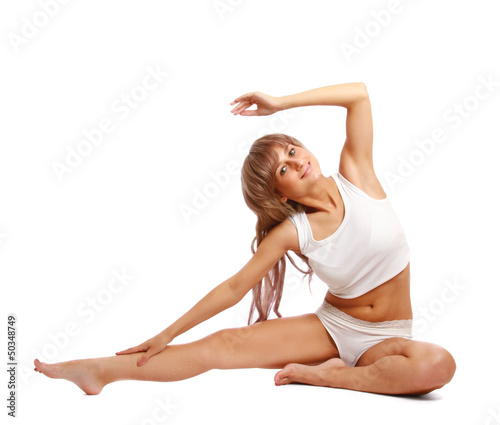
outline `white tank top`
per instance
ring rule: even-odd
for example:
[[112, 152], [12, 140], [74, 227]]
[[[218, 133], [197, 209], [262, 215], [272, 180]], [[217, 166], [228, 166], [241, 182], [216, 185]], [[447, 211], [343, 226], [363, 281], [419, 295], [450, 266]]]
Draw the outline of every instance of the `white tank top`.
[[410, 251], [400, 222], [387, 197], [381, 200], [372, 198], [350, 182], [338, 172], [333, 176], [343, 200], [345, 212], [343, 221], [335, 232], [327, 238], [318, 241], [314, 239], [310, 225], [305, 213], [298, 213], [289, 218], [297, 228], [300, 250], [308, 259], [310, 265], [317, 276], [329, 286], [329, 292], [338, 297], [351, 299], [363, 295], [403, 271], [409, 263]]

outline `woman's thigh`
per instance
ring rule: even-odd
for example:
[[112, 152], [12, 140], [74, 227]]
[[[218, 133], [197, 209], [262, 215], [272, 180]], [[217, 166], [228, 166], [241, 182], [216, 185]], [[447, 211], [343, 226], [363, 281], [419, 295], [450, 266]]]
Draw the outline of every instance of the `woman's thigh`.
[[311, 365], [319, 364], [333, 357], [339, 356], [335, 343], [321, 322], [315, 314], [306, 314], [298, 316], [272, 319], [245, 327], [225, 329], [210, 335], [198, 342], [208, 360], [212, 369], [258, 368], [282, 368], [289, 363], [297, 363]]

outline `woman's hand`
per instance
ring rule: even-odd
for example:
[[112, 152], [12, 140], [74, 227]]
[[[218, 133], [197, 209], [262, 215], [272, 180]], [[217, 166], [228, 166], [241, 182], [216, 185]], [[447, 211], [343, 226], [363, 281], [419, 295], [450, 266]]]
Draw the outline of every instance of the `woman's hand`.
[[152, 338], [137, 346], [115, 353], [117, 355], [130, 354], [140, 352], [146, 352], [141, 356], [140, 356], [137, 362], [137, 366], [141, 366], [147, 362], [151, 357], [159, 353], [164, 350], [167, 345], [171, 342], [173, 338], [172, 338], [164, 331]]
[[[233, 105], [237, 103], [239, 104], [230, 111], [235, 115], [252, 116], [257, 116], [270, 115], [280, 110], [281, 106], [279, 99], [259, 92], [253, 92], [242, 95], [229, 104]], [[254, 104], [257, 106], [257, 110], [246, 110]]]

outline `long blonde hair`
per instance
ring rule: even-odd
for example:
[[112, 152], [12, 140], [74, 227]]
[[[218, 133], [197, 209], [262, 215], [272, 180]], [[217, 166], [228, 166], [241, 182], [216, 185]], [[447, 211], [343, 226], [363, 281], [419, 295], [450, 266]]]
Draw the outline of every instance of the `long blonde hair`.
[[[291, 136], [279, 133], [264, 136], [254, 141], [242, 167], [241, 177], [243, 196], [248, 207], [257, 215], [256, 234], [251, 245], [252, 254], [256, 252], [254, 245], [258, 246], [270, 230], [288, 217], [296, 213], [304, 210], [304, 205], [290, 199], [285, 203], [281, 199], [275, 188], [275, 173], [279, 158], [273, 148], [277, 146], [284, 148], [290, 144], [305, 148], [301, 142]], [[286, 266], [285, 255], [295, 268], [309, 277], [310, 284], [313, 272], [306, 257], [301, 254], [296, 254], [309, 266], [307, 271], [300, 269], [287, 251], [276, 263], [263, 279], [253, 287], [253, 299], [250, 309], [248, 324], [251, 324], [253, 313], [256, 308], [259, 315], [255, 323], [267, 320], [272, 309], [278, 317], [282, 317], [278, 310], [282, 296]]]

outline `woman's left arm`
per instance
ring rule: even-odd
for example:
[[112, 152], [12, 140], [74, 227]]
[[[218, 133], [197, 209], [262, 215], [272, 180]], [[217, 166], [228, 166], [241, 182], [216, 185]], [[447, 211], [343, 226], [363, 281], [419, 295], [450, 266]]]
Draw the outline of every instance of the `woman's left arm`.
[[[267, 115], [284, 110], [298, 107], [319, 105], [332, 106], [341, 106], [347, 108], [346, 125], [346, 140], [340, 156], [340, 165], [339, 170], [344, 176], [355, 170], [357, 175], [360, 171], [374, 173], [372, 153], [373, 147], [373, 130], [370, 100], [365, 84], [361, 82], [340, 84], [322, 87], [291, 95], [274, 97], [258, 92], [248, 93], [236, 99], [231, 104], [239, 103], [230, 111], [236, 115], [252, 116], [257, 115]], [[248, 110], [253, 104], [257, 105], [257, 110]]]
[[305, 106], [323, 105], [330, 106], [341, 106], [349, 109], [350, 107], [368, 97], [368, 95], [365, 84], [361, 82], [359, 83], [351, 83], [339, 84], [322, 87], [291, 95], [283, 96], [279, 98], [281, 110]]

